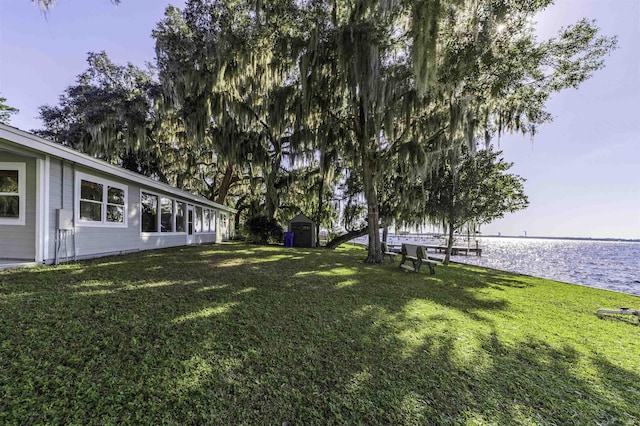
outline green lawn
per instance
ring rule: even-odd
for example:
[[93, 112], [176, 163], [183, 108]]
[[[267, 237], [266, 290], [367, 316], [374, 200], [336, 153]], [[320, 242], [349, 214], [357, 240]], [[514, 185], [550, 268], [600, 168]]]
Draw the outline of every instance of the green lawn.
[[460, 265], [438, 268], [435, 276], [401, 270], [395, 265], [365, 266], [363, 250], [350, 248], [333, 251], [260, 247], [237, 243], [163, 250], [50, 267], [0, 272], [0, 424], [292, 424], [640, 424], [640, 328], [635, 317], [597, 319], [597, 307], [640, 307], [638, 297]]

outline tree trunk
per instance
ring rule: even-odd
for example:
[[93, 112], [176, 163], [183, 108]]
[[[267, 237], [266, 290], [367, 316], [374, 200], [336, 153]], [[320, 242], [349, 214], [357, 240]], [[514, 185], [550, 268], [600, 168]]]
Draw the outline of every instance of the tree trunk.
[[365, 197], [367, 203], [368, 215], [368, 255], [365, 263], [382, 263], [383, 259], [382, 257], [381, 246], [379, 231], [379, 213], [376, 181], [377, 181], [371, 152], [365, 148], [363, 150], [363, 178]]
[[240, 225], [241, 213], [248, 208], [248, 205], [243, 203], [246, 198], [246, 194], [236, 201], [236, 205], [235, 207], [237, 211], [235, 217], [235, 225], [236, 235], [241, 232], [240, 231], [241, 229]]
[[318, 196], [318, 209], [317, 213], [315, 227], [316, 225], [316, 247], [320, 247], [320, 225], [322, 217], [323, 199], [324, 181], [324, 177], [323, 175], [321, 181], [319, 185]]
[[449, 224], [449, 229], [447, 243], [447, 248], [445, 256], [443, 263], [444, 265], [448, 265], [450, 261], [450, 258], [453, 245], [454, 241], [454, 226], [453, 224]]
[[280, 206], [280, 199], [279, 190], [276, 185], [281, 162], [281, 154], [277, 153], [272, 160], [272, 163], [264, 168], [268, 171], [265, 175], [265, 184], [266, 188], [265, 201], [265, 213], [269, 218], [274, 219], [277, 211]]
[[224, 205], [225, 200], [229, 190], [231, 186], [233, 175], [233, 166], [230, 164], [228, 164], [225, 170], [225, 173], [219, 188], [218, 190], [218, 194], [215, 201], [216, 203]]
[[355, 238], [366, 235], [368, 232], [368, 226], [361, 229], [350, 231], [346, 234], [344, 234], [333, 239], [327, 243], [326, 248], [333, 249], [337, 248], [341, 244], [345, 243]]
[[242, 207], [238, 209], [235, 215], [234, 220], [236, 236], [237, 235], [239, 234], [241, 230], [241, 226], [240, 222], [241, 216], [242, 211], [246, 209], [246, 206], [242, 206]]

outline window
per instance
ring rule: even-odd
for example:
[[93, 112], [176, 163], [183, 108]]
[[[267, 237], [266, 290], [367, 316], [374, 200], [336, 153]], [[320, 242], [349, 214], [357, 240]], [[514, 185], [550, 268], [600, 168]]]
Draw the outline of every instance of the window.
[[110, 226], [126, 226], [126, 211], [127, 193], [125, 185], [78, 173], [76, 179], [79, 190], [77, 220], [79, 225]]
[[124, 213], [125, 199], [124, 190], [120, 188], [111, 187], [107, 187], [107, 212], [106, 216], [107, 222], [114, 223], [124, 223]]
[[5, 225], [24, 225], [26, 212], [25, 206], [26, 200], [26, 163], [0, 163], [0, 224]]
[[211, 222], [211, 232], [216, 232], [216, 212], [215, 210], [211, 210], [211, 218], [210, 216]]
[[209, 232], [210, 230], [210, 210], [208, 209], [204, 209], [203, 212], [203, 232]]
[[176, 232], [185, 232], [185, 221], [186, 203], [181, 202], [177, 202], [176, 205], [176, 224], [175, 228]]
[[220, 219], [219, 217], [220, 223], [220, 229], [224, 237], [225, 236], [227, 235], [227, 215], [223, 213], [224, 214], [220, 214]]
[[81, 180], [80, 213], [80, 220], [83, 221], [102, 222], [102, 215], [103, 195], [104, 189], [103, 185], [89, 181]]
[[161, 232], [174, 232], [173, 217], [173, 200], [168, 198], [162, 197], [160, 201], [161, 203]]
[[195, 232], [202, 232], [202, 207], [196, 207], [195, 210]]
[[141, 219], [142, 229], [141, 227], [142, 232], [158, 232], [158, 196], [149, 193], [141, 192], [141, 199], [142, 221]]
[[186, 227], [187, 203], [178, 201], [168, 197], [157, 194], [141, 191], [141, 231], [145, 233], [162, 233], [185, 232]]

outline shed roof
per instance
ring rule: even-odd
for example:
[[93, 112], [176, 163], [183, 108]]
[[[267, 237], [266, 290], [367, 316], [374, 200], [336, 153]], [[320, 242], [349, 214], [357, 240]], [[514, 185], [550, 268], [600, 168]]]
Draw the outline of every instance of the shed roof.
[[121, 167], [90, 156], [59, 144], [52, 142], [28, 132], [0, 123], [0, 138], [8, 142], [30, 150], [42, 153], [66, 160], [105, 173], [158, 190], [168, 192], [186, 199], [233, 213], [238, 211], [202, 197], [174, 187], [157, 181]]
[[295, 222], [302, 221], [312, 222], [315, 223], [315, 221], [303, 214], [299, 214], [289, 221], [291, 222]]

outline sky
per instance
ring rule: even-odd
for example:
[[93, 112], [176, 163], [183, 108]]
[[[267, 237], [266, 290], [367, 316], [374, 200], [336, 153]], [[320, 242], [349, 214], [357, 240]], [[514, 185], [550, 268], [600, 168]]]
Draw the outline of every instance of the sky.
[[[603, 34], [617, 36], [619, 48], [606, 58], [606, 66], [577, 89], [569, 89], [554, 95], [547, 105], [555, 120], [542, 126], [536, 136], [505, 135], [493, 144], [502, 151], [505, 159], [514, 163], [511, 172], [526, 178], [525, 190], [531, 204], [526, 210], [514, 213], [481, 228], [481, 233], [503, 235], [640, 239], [640, 0], [559, 0], [537, 17], [539, 39], [551, 38], [561, 28], [572, 24], [581, 18], [595, 19]], [[153, 62], [155, 55], [151, 32], [169, 4], [182, 7], [185, 1], [153, 0], [123, 0], [117, 7], [108, 0], [59, 0], [46, 15], [29, 0], [0, 0], [0, 97], [7, 97], [7, 103], [21, 111], [11, 119], [11, 125], [27, 131], [43, 127], [38, 116], [38, 107], [45, 104], [55, 105], [66, 87], [74, 83], [76, 76], [86, 69], [87, 52], [105, 51], [114, 62], [121, 64], [129, 62], [142, 68], [147, 61]]]

